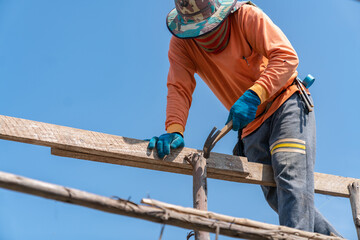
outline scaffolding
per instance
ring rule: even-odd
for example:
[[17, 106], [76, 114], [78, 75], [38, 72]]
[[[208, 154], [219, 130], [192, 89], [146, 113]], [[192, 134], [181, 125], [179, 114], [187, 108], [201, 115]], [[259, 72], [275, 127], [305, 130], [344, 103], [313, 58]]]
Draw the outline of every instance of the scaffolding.
[[[164, 159], [159, 159], [154, 151], [148, 150], [146, 141], [90, 131], [0, 115], [0, 139], [8, 140], [50, 147], [53, 155], [121, 165], [189, 175], [193, 175], [194, 181], [193, 191], [194, 195], [194, 208], [187, 208], [157, 201], [152, 199], [143, 199], [141, 205], [122, 199], [113, 199], [70, 188], [43, 182], [3, 172], [0, 172], [0, 187], [60, 201], [79, 205], [99, 210], [143, 219], [155, 222], [196, 230], [196, 239], [209, 239], [209, 232], [234, 237], [248, 239], [342, 239], [338, 237], [328, 236], [275, 225], [258, 222], [247, 219], [237, 218], [207, 211], [207, 193], [206, 178], [212, 178], [236, 182], [256, 184], [276, 187], [271, 166], [248, 162], [247, 158], [217, 153], [212, 153], [210, 158], [204, 159], [200, 150], [185, 148], [175, 150]], [[316, 193], [340, 197], [350, 198], [351, 206], [358, 238], [360, 240], [360, 180], [358, 179], [319, 173], [314, 173]]]

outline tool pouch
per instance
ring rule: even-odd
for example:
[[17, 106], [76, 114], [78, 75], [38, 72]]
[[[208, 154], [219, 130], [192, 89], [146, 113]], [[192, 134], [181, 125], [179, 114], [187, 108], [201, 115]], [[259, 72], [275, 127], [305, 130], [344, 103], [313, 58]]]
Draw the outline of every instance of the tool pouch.
[[308, 112], [312, 112], [313, 110], [314, 105], [313, 102], [307, 93], [301, 80], [297, 77], [294, 82], [298, 88], [299, 90], [299, 94], [303, 101], [308, 111]]

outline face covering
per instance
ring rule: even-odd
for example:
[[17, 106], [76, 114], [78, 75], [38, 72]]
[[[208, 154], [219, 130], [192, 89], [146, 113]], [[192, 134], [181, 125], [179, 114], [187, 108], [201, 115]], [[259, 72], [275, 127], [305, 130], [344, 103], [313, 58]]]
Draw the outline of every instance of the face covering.
[[195, 38], [194, 39], [194, 40], [201, 48], [207, 52], [216, 53], [218, 53], [225, 49], [229, 41], [230, 37], [230, 26], [229, 21], [227, 18], [218, 28], [207, 34], [201, 37]]

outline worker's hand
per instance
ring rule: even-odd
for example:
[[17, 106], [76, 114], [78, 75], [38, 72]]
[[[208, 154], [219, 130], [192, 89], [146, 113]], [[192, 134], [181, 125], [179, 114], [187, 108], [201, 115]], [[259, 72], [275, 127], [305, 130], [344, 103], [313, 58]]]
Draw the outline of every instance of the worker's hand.
[[231, 120], [233, 120], [233, 130], [236, 131], [243, 128], [248, 124], [255, 119], [257, 109], [261, 102], [259, 97], [258, 96], [255, 92], [251, 90], [247, 90], [234, 104], [231, 108], [230, 111], [228, 118], [227, 123]]
[[150, 141], [148, 145], [148, 149], [152, 149], [156, 147], [159, 158], [163, 158], [165, 155], [169, 155], [170, 153], [170, 148], [175, 149], [180, 147], [184, 147], [184, 140], [182, 135], [178, 133], [167, 133], [165, 134], [164, 134], [159, 137], [153, 137]]

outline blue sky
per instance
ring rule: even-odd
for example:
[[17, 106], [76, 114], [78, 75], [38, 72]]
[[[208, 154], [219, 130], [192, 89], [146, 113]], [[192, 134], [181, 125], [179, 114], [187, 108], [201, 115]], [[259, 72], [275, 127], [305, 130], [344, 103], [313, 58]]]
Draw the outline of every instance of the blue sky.
[[[166, 98], [166, 78], [169, 65], [167, 57], [168, 45], [171, 36], [165, 25], [165, 16], [174, 6], [173, 1], [165, 0], [150, 1], [80, 0], [50, 1], [40, 0], [24, 1], [0, 0], [0, 114], [139, 139], [143, 139], [164, 133]], [[360, 30], [360, 2], [351, 0], [287, 1], [283, 0], [263, 1], [255, 1], [285, 33], [298, 53], [300, 60], [298, 71], [303, 79], [309, 72], [316, 77], [316, 82], [310, 89], [314, 98], [317, 118], [317, 172], [360, 178], [359, 129], [359, 116], [358, 98], [360, 86], [359, 79]], [[192, 206], [192, 178], [188, 176], [52, 156], [49, 148], [0, 140], [0, 170], [48, 182], [75, 188], [106, 196], [117, 196], [139, 202], [141, 198], [149, 196], [155, 199], [184, 206]], [[158, 239], [161, 225], [141, 220], [106, 213], [14, 192], [0, 189], [0, 239], [12, 240], [29, 239]], [[266, 203], [258, 186], [208, 179], [209, 210], [238, 217], [242, 217], [269, 223], [278, 224], [277, 216]], [[227, 118], [227, 111], [197, 76], [197, 84], [185, 134], [185, 143], [187, 147], [202, 149], [203, 143], [213, 126], [222, 127]], [[345, 238], [356, 239], [356, 232], [352, 219], [349, 199], [316, 195], [316, 205]], [[217, 144], [214, 151], [230, 154], [236, 139], [236, 134], [232, 132]], [[162, 239], [185, 239], [188, 230], [167, 226]]]

